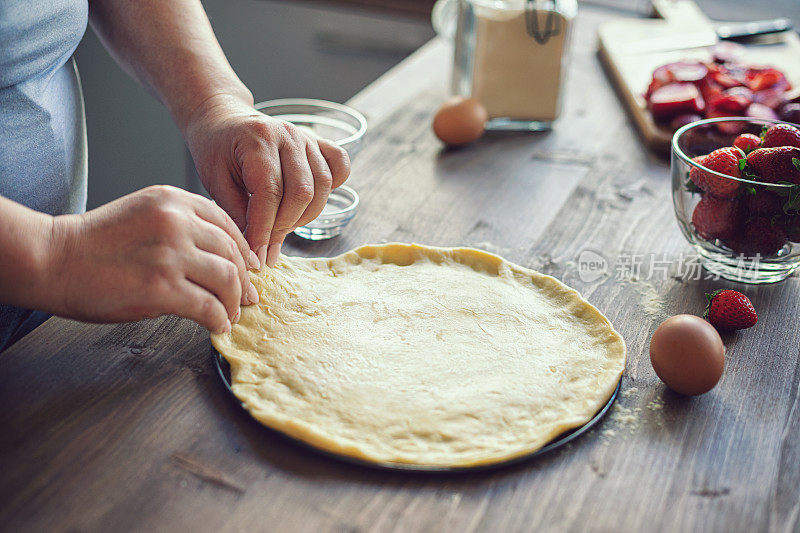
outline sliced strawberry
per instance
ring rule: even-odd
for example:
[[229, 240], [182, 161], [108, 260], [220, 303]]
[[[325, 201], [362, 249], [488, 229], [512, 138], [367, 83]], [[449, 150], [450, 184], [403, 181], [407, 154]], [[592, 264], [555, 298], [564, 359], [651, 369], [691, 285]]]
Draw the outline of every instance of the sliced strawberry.
[[711, 78], [718, 84], [722, 87], [726, 89], [737, 87], [745, 87], [745, 83], [731, 75], [731, 73], [725, 69], [725, 70], [714, 72], [716, 73], [711, 74]]
[[763, 104], [753, 103], [746, 109], [745, 116], [758, 119], [765, 120], [775, 120], [778, 118], [776, 112], [771, 108]]
[[752, 94], [748, 89], [744, 88], [725, 89], [722, 94], [712, 99], [708, 103], [708, 111], [729, 113], [738, 116], [742, 114], [752, 102], [751, 98]]
[[682, 114], [675, 117], [671, 120], [669, 125], [672, 130], [676, 130], [684, 126], [696, 121], [702, 120], [704, 118], [698, 114]]
[[747, 153], [759, 147], [761, 143], [761, 139], [757, 136], [752, 134], [741, 134], [733, 141], [733, 146], [738, 148]]
[[650, 96], [649, 107], [651, 112], [656, 120], [667, 122], [676, 116], [687, 113], [702, 113], [705, 108], [705, 103], [698, 89], [692, 83], [672, 83], [656, 89]]
[[781, 146], [783, 147], [760, 148], [755, 150], [747, 155], [747, 165], [752, 168], [761, 180], [770, 183], [776, 183], [781, 181], [785, 181], [800, 184], [800, 172], [793, 161], [796, 160], [800, 161], [800, 148], [791, 146]]
[[725, 87], [715, 81], [710, 76], [695, 83], [706, 103], [721, 95]]
[[746, 82], [749, 88], [753, 91], [758, 91], [770, 88], [773, 88], [785, 90], [791, 87], [781, 71], [771, 67], [761, 68], [751, 67], [746, 76]]
[[778, 109], [785, 101], [785, 93], [783, 89], [777, 89], [771, 88], [758, 91], [752, 93], [752, 101], [756, 103], [762, 104], [767, 106], [774, 110]]
[[759, 254], [765, 257], [774, 255], [785, 245], [788, 239], [785, 231], [778, 225], [773, 223], [771, 218], [762, 216], [749, 221], [745, 224], [743, 237], [744, 245], [744, 252], [751, 255]]
[[800, 129], [787, 124], [776, 124], [768, 129], [764, 135], [763, 146], [766, 148], [787, 146], [800, 147]]
[[698, 61], [694, 62], [683, 61], [681, 62], [677, 62], [666, 65], [669, 69], [674, 80], [680, 82], [693, 82], [698, 81], [706, 77], [709, 72], [708, 68], [702, 63]]
[[739, 218], [738, 201], [734, 199], [724, 199], [711, 196], [704, 196], [696, 206], [692, 217], [692, 222], [698, 234], [706, 240], [720, 239], [724, 240], [734, 236], [739, 225]]
[[652, 93], [664, 86], [674, 82], [675, 80], [671, 71], [668, 65], [662, 65], [653, 71], [652, 79], [644, 96], [649, 101]]

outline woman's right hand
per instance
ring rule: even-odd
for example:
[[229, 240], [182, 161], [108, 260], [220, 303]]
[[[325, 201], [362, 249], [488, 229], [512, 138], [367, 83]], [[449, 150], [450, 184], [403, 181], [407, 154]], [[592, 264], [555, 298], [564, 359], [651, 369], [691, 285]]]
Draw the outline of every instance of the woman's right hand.
[[258, 293], [249, 278], [248, 268], [258, 269], [259, 261], [232, 220], [220, 207], [203, 197], [170, 186], [155, 186], [141, 190], [81, 215], [58, 216], [54, 219], [51, 254], [52, 271], [49, 278], [55, 286], [49, 287], [54, 314], [85, 321], [100, 322], [121, 322], [174, 314], [191, 319], [213, 332], [227, 332], [239, 317], [240, 306], [258, 302]]

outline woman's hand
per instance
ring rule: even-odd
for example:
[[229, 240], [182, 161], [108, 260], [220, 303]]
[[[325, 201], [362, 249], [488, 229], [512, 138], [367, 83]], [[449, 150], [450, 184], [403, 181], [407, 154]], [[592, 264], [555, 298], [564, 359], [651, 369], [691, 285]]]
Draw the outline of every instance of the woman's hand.
[[221, 96], [207, 101], [193, 113], [184, 130], [185, 137], [194, 159], [201, 180], [213, 198], [230, 216], [245, 236], [252, 250], [256, 251], [261, 266], [275, 266], [283, 240], [293, 230], [314, 220], [325, 206], [329, 192], [343, 183], [349, 175], [350, 163], [346, 152], [331, 142], [313, 137], [289, 123], [263, 115], [246, 102], [229, 96]]
[[258, 268], [258, 261], [234, 222], [221, 208], [203, 197], [169, 186], [154, 186], [134, 193], [81, 215], [60, 216], [54, 219], [50, 257], [52, 286], [47, 289], [51, 296], [52, 307], [47, 310], [59, 315], [86, 321], [107, 322], [131, 321], [168, 314], [176, 314], [193, 320], [214, 332], [227, 332], [239, 316], [240, 306], [258, 302], [258, 293], [249, 280], [248, 268]]

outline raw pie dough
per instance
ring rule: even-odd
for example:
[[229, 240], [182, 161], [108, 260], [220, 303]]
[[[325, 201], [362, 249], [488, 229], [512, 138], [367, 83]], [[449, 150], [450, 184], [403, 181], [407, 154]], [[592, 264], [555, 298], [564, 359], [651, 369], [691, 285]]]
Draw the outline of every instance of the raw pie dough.
[[510, 263], [494, 255], [468, 248], [447, 249], [405, 244], [364, 246], [334, 258], [283, 257], [275, 267], [250, 276], [260, 295], [260, 304], [242, 308], [241, 318], [229, 334], [211, 335], [212, 343], [231, 365], [232, 389], [254, 418], [266, 425], [324, 450], [368, 461], [444, 467], [464, 467], [499, 462], [536, 451], [558, 435], [591, 419], [613, 393], [625, 365], [626, 344], [608, 320], [575, 291], [553, 278]]

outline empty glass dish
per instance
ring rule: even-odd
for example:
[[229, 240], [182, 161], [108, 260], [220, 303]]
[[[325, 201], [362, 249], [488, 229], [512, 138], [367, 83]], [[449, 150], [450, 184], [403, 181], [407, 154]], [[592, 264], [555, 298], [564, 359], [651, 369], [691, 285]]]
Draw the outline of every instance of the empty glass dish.
[[331, 238], [339, 235], [344, 227], [348, 224], [355, 214], [358, 206], [359, 200], [358, 194], [350, 187], [343, 185], [331, 192], [321, 214], [314, 220], [307, 225], [297, 228], [294, 233], [303, 238], [310, 240], [322, 240]]
[[[311, 131], [321, 138], [332, 141], [346, 150], [352, 160], [361, 147], [362, 139], [367, 129], [367, 122], [363, 114], [348, 106], [329, 101], [297, 98], [299, 99], [280, 99], [256, 103], [256, 109], [265, 114], [291, 123]], [[359, 201], [358, 194], [351, 188], [343, 185], [331, 192], [320, 216], [310, 223], [295, 230], [295, 234], [308, 240], [323, 240], [337, 236], [355, 215]]]

